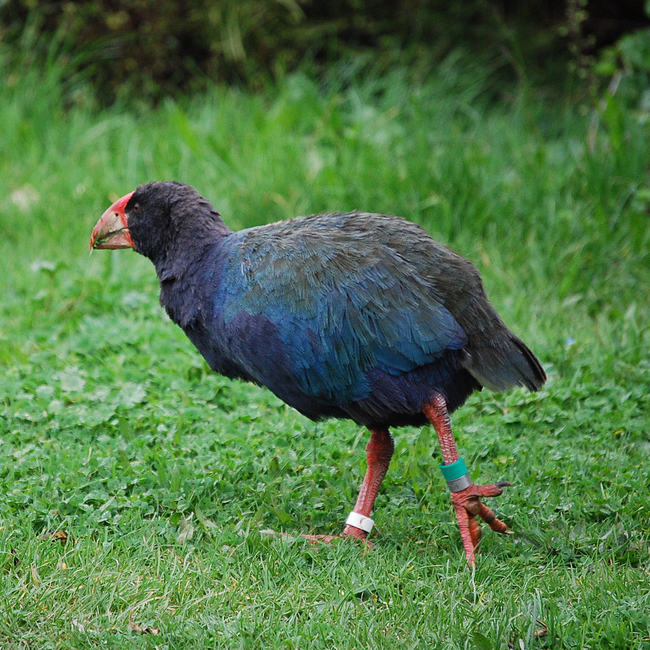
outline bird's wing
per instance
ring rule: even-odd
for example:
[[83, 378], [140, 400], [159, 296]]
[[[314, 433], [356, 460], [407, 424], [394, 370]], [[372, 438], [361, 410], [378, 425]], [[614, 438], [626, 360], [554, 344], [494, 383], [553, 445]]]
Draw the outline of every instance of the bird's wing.
[[437, 297], [436, 288], [398, 251], [363, 230], [324, 227], [288, 222], [236, 233], [229, 241], [219, 289], [214, 297], [214, 318], [220, 325], [222, 339], [229, 348], [224, 353], [243, 370], [242, 374], [274, 389], [273, 382], [288, 382], [304, 394], [338, 402], [364, 398], [367, 388], [366, 373], [374, 368], [396, 375], [433, 362], [447, 350], [465, 347], [467, 340], [465, 332]]

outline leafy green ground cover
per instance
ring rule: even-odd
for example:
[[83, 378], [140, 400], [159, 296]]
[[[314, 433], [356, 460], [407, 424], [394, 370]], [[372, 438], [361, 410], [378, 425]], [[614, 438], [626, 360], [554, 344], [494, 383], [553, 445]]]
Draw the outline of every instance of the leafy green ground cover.
[[[643, 116], [613, 104], [601, 114], [522, 93], [507, 103], [489, 105], [485, 74], [447, 67], [423, 86], [411, 87], [400, 75], [341, 88], [323, 88], [298, 74], [258, 97], [222, 89], [183, 105], [169, 102], [152, 111], [94, 111], [83, 104], [65, 108], [58, 97], [59, 71], [54, 67], [4, 79], [0, 100], [0, 647], [7, 648], [504, 648], [650, 648], [650, 436], [650, 333], [650, 181], [647, 170], [650, 139]], [[158, 307], [156, 279], [148, 261], [126, 252], [87, 254], [89, 231], [108, 203], [146, 180], [174, 178], [195, 184], [236, 228], [328, 209], [362, 209], [408, 216], [479, 265], [496, 308], [542, 359], [551, 378], [541, 393], [477, 394], [453, 417], [458, 441], [476, 482], [506, 478], [516, 485], [492, 505], [517, 534], [508, 538], [486, 533], [475, 572], [467, 569], [441, 476], [435, 438], [429, 428], [398, 430], [396, 453], [375, 510], [374, 552], [346, 542], [319, 547], [264, 531], [336, 533], [349, 510], [364, 472], [366, 433], [349, 422], [310, 423], [262, 389], [216, 377]]]

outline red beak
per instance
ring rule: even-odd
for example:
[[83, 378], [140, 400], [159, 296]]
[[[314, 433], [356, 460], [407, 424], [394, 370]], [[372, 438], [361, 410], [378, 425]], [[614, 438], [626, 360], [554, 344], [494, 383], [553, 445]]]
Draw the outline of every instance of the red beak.
[[111, 249], [134, 248], [134, 243], [131, 237], [128, 227], [128, 221], [125, 212], [125, 208], [134, 192], [131, 192], [120, 199], [107, 209], [94, 227], [90, 241], [90, 250], [97, 249]]

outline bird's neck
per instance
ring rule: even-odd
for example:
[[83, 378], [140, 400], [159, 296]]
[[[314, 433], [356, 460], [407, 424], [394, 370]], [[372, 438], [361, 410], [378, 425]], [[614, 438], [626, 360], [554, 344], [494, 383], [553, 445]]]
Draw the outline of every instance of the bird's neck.
[[217, 262], [219, 258], [222, 245], [230, 231], [226, 231], [222, 236], [207, 238], [195, 238], [188, 242], [179, 241], [174, 249], [169, 251], [154, 262], [161, 289], [160, 298], [161, 303], [173, 321], [184, 328], [199, 316], [205, 297], [205, 291], [213, 282], [207, 277], [212, 270], [219, 266]]
[[160, 282], [174, 279], [179, 280], [202, 268], [207, 257], [211, 256], [214, 252], [232, 232], [221, 220], [197, 220], [193, 228], [185, 228], [176, 232], [156, 250], [146, 252], [155, 267]]

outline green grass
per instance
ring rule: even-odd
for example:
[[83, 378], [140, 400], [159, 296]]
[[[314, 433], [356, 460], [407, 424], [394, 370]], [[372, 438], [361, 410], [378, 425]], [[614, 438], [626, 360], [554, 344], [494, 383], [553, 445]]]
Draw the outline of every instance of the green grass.
[[[650, 648], [650, 480], [648, 423], [650, 415], [650, 183], [647, 172], [650, 138], [640, 116], [620, 108], [613, 126], [604, 115], [598, 129], [576, 106], [521, 94], [508, 103], [489, 105], [482, 70], [460, 72], [451, 65], [420, 87], [411, 87], [400, 74], [343, 88], [321, 87], [297, 74], [259, 97], [222, 89], [183, 105], [167, 103], [152, 111], [93, 111], [80, 92], [78, 105], [65, 108], [59, 94], [60, 70], [54, 65], [44, 71], [27, 70], [5, 77], [0, 94], [0, 564], [0, 648], [478, 648]], [[215, 203], [230, 226], [237, 228], [312, 212], [358, 208], [410, 217], [480, 266], [490, 297], [508, 323], [539, 354], [551, 377], [541, 393], [477, 394], [453, 416], [457, 439], [475, 481], [509, 480], [516, 485], [492, 505], [517, 534], [508, 538], [486, 531], [475, 572], [467, 570], [442, 478], [435, 438], [429, 429], [398, 429], [395, 456], [375, 509], [374, 552], [345, 542], [321, 547], [268, 535], [265, 531], [336, 533], [349, 510], [364, 472], [366, 433], [350, 422], [310, 423], [264, 390], [216, 377], [158, 307], [156, 277], [148, 261], [125, 252], [87, 254], [89, 231], [110, 202], [146, 180], [169, 178], [191, 182]], [[69, 537], [63, 545], [49, 534], [62, 529]]]

